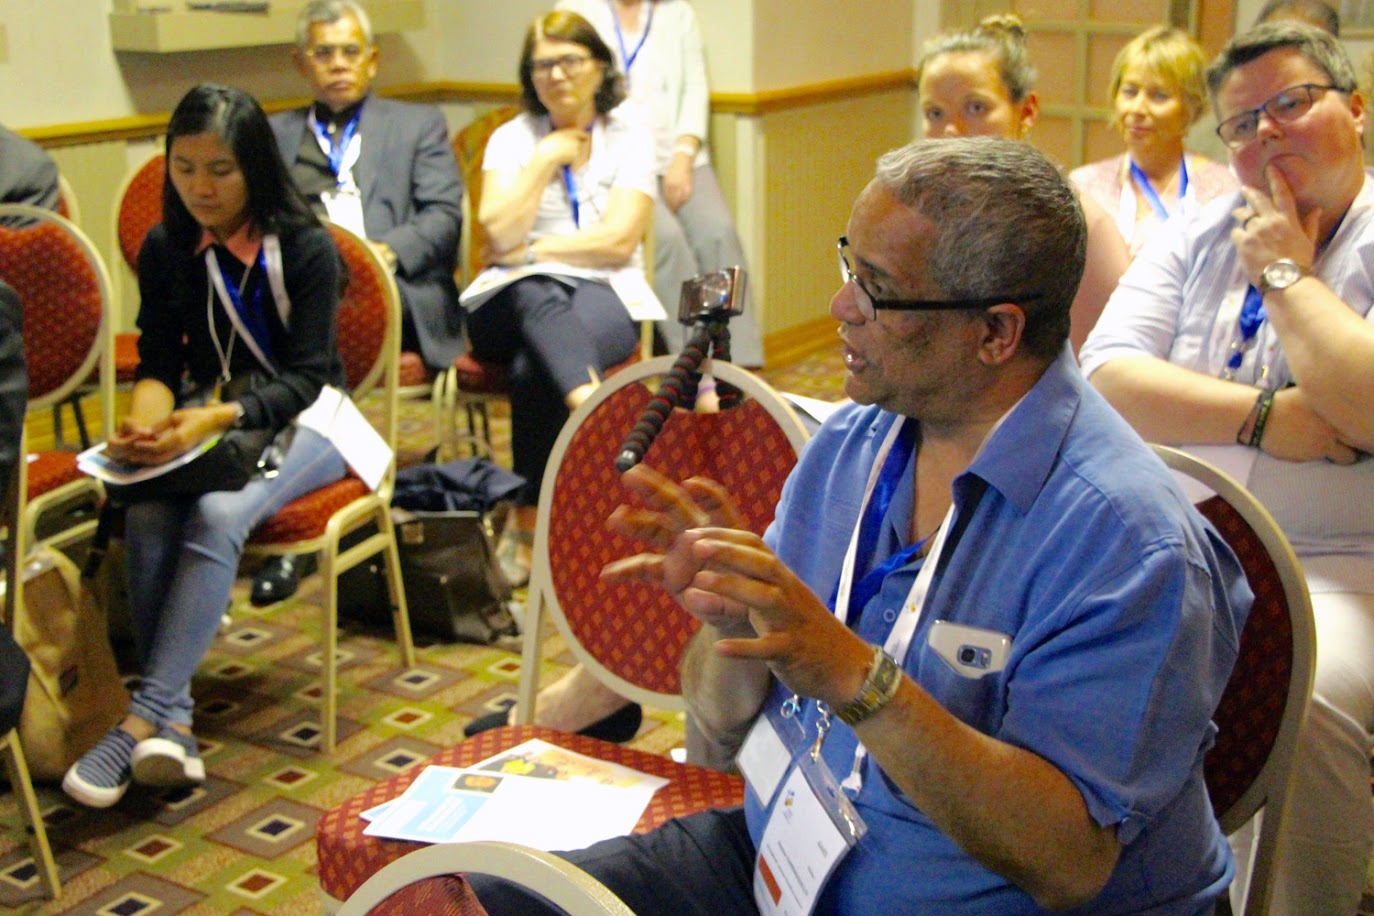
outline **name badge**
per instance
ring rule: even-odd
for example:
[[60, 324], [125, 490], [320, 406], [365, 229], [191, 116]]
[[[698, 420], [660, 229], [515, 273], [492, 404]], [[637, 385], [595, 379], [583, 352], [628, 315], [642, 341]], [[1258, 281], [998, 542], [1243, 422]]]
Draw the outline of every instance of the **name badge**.
[[364, 225], [361, 196], [355, 185], [349, 188], [321, 193], [321, 200], [325, 207], [330, 220], [363, 238], [367, 238]]
[[807, 916], [812, 913], [823, 888], [833, 872], [867, 830], [849, 799], [841, 792], [824, 761], [802, 752], [787, 772], [778, 791], [759, 846], [754, 875], [754, 896], [761, 916]]

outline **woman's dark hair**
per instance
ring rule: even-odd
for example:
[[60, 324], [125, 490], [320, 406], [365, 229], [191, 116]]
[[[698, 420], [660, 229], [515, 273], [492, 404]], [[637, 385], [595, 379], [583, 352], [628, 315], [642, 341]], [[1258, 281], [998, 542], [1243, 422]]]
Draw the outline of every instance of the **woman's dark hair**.
[[603, 65], [603, 81], [594, 98], [596, 112], [601, 115], [608, 113], [627, 97], [622, 75], [618, 72], [612, 52], [589, 22], [578, 14], [565, 11], [556, 11], [539, 16], [531, 23], [525, 38], [519, 63], [519, 76], [522, 89], [522, 105], [527, 112], [536, 115], [547, 114], [547, 109], [539, 99], [534, 86], [532, 70], [534, 47], [540, 39], [560, 40], [577, 44], [585, 47], [594, 59]]
[[242, 89], [206, 82], [193, 88], [181, 99], [171, 117], [166, 134], [167, 164], [163, 192], [163, 221], [174, 247], [193, 249], [201, 235], [201, 227], [186, 207], [171, 181], [171, 149], [175, 138], [209, 132], [216, 135], [230, 148], [245, 179], [249, 217], [260, 232], [284, 234], [303, 227], [319, 225], [319, 221], [293, 183], [281, 156], [265, 113], [253, 97]]

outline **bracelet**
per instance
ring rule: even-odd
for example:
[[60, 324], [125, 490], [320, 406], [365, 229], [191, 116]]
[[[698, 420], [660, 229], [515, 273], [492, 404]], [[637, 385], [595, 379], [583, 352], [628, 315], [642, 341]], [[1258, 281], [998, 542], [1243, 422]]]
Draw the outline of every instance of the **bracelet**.
[[1265, 389], [1257, 398], [1256, 407], [1257, 413], [1254, 425], [1248, 442], [1249, 446], [1258, 449], [1260, 448], [1268, 417], [1270, 414], [1275, 393], [1272, 389]]
[[1275, 393], [1270, 389], [1263, 389], [1257, 397], [1254, 405], [1237, 433], [1236, 440], [1237, 444], [1259, 449]]
[[689, 157], [694, 159], [697, 154], [699, 148], [694, 148], [692, 144], [685, 142], [679, 142], [673, 148], [675, 153], [682, 153]]
[[532, 265], [536, 263], [536, 257], [532, 247], [532, 245], [527, 245], [525, 255], [525, 263], [528, 265]]

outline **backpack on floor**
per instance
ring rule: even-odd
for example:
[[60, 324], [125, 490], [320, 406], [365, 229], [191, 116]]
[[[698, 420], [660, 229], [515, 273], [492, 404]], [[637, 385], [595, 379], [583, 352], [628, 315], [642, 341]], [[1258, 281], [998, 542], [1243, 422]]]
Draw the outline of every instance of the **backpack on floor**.
[[19, 733], [31, 773], [36, 780], [56, 780], [126, 714], [129, 696], [120, 678], [110, 643], [105, 614], [82, 585], [78, 568], [60, 551], [43, 547], [32, 554], [21, 570], [23, 589], [10, 626], [15, 640], [30, 658], [31, 666]]

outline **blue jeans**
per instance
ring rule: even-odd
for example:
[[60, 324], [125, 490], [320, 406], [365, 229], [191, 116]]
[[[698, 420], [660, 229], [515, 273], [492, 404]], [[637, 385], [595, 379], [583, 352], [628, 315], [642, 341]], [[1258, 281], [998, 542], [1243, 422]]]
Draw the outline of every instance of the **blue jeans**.
[[132, 698], [130, 712], [157, 725], [168, 722], [190, 726], [192, 719], [191, 679], [216, 635], [229, 600], [243, 546], [251, 531], [290, 501], [343, 477], [347, 465], [332, 444], [313, 430], [298, 429], [275, 478], [254, 478], [242, 490], [213, 492], [194, 498], [142, 502], [128, 507], [126, 526], [126, 565], [136, 652], [143, 670], [142, 683]]

